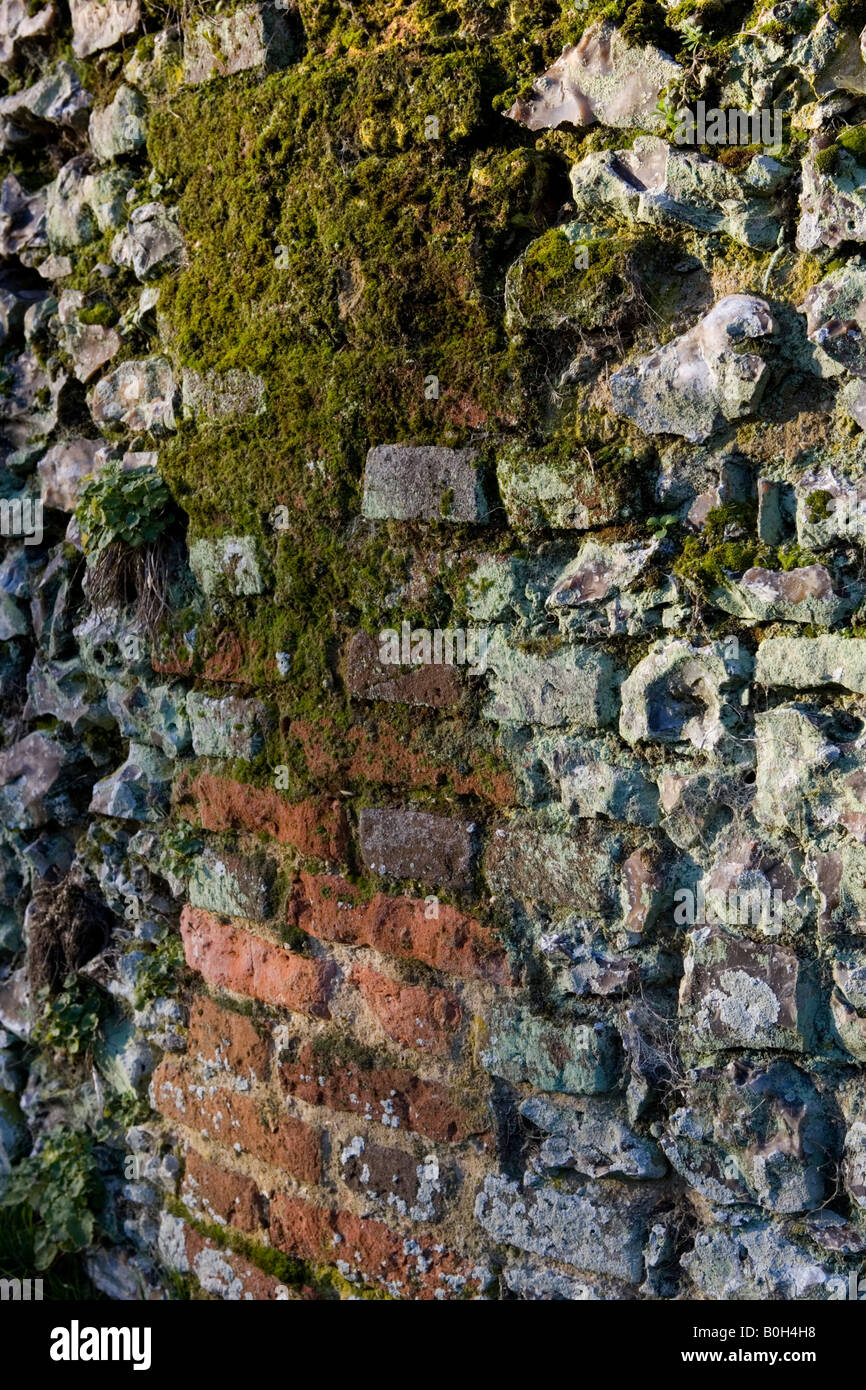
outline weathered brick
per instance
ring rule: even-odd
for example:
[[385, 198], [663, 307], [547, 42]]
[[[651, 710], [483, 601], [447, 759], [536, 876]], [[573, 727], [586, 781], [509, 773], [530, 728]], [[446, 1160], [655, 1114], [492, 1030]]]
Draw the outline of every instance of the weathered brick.
[[335, 968], [331, 962], [298, 956], [283, 946], [267, 942], [238, 927], [221, 922], [209, 912], [186, 905], [181, 916], [181, 931], [187, 964], [199, 972], [209, 985], [258, 999], [264, 1002], [315, 1017], [329, 1017], [328, 999]]
[[331, 721], [323, 720], [317, 725], [302, 721], [292, 721], [290, 735], [299, 741], [310, 776], [343, 785], [355, 778], [390, 786], [413, 789], [436, 788], [447, 782], [458, 795], [474, 795], [498, 805], [511, 805], [516, 797], [512, 773], [505, 769], [491, 770], [484, 752], [467, 747], [465, 772], [452, 763], [439, 762], [431, 752], [428, 731], [420, 729], [406, 734], [393, 728], [377, 713], [377, 717], [339, 733], [339, 741], [344, 754], [337, 756], [333, 744], [325, 745], [323, 735], [334, 734], [335, 728]]
[[249, 1233], [258, 1230], [263, 1226], [264, 1206], [262, 1196], [253, 1180], [243, 1175], [231, 1172], [205, 1159], [191, 1148], [186, 1155], [185, 1171], [181, 1191], [182, 1200], [189, 1210], [205, 1219], [232, 1226]]
[[451, 905], [403, 896], [393, 897], [379, 893], [367, 902], [361, 901], [357, 889], [341, 877], [302, 873], [294, 886], [289, 908], [291, 922], [318, 939], [368, 947], [399, 958], [414, 958], [447, 973], [506, 985], [510, 977], [506, 953], [489, 930]]
[[387, 1204], [396, 1205], [404, 1212], [419, 1196], [418, 1165], [411, 1155], [401, 1151], [367, 1143], [359, 1136], [352, 1140], [340, 1154], [340, 1176], [348, 1187], [372, 1200], [378, 1199]]
[[327, 1056], [306, 1045], [297, 1061], [284, 1064], [279, 1071], [286, 1092], [310, 1104], [353, 1113], [388, 1127], [409, 1129], [437, 1141], [458, 1142], [485, 1131], [490, 1119], [453, 1089], [440, 1082], [423, 1080], [406, 1068], [383, 1066], [363, 1067], [336, 1048]]
[[444, 1053], [448, 1051], [461, 1027], [462, 1017], [459, 1000], [452, 990], [400, 984], [369, 968], [357, 967], [351, 972], [350, 980], [359, 990], [389, 1036], [406, 1047], [429, 1053]]
[[349, 841], [348, 827], [345, 812], [340, 803], [328, 797], [313, 798], [293, 804], [273, 788], [257, 787], [207, 773], [202, 773], [179, 789], [179, 811], [186, 819], [198, 821], [204, 829], [217, 832], [240, 830], [269, 835], [278, 843], [291, 845], [302, 854], [330, 860], [344, 860]]
[[489, 519], [481, 472], [473, 450], [431, 446], [381, 445], [370, 449], [367, 455], [364, 473], [362, 512], [364, 516], [373, 519], [421, 520], [483, 523]]
[[237, 1253], [220, 1248], [215, 1242], [187, 1226], [184, 1233], [186, 1257], [191, 1271], [205, 1291], [218, 1298], [228, 1301], [279, 1301], [316, 1300], [317, 1294], [309, 1286], [297, 1288], [287, 1286], [261, 1270]]
[[381, 1285], [397, 1297], [420, 1300], [478, 1295], [489, 1284], [489, 1272], [432, 1243], [421, 1248], [417, 1242], [410, 1243], [379, 1221], [366, 1220], [346, 1211], [317, 1207], [301, 1199], [280, 1194], [272, 1201], [270, 1229], [272, 1243], [287, 1253], [318, 1263], [334, 1264], [347, 1277], [358, 1277]]
[[206, 995], [200, 995], [191, 1003], [188, 1042], [188, 1053], [208, 1067], [232, 1072], [253, 1079], [266, 1080], [269, 1072], [269, 1047], [248, 1018], [220, 1006]]
[[475, 852], [475, 824], [400, 808], [364, 808], [359, 818], [360, 849], [365, 864], [372, 872], [419, 880], [424, 883], [456, 890], [468, 888], [472, 883]]
[[395, 702], [439, 708], [453, 707], [460, 699], [461, 685], [455, 666], [431, 663], [410, 667], [385, 664], [380, 661], [378, 644], [374, 638], [365, 633], [356, 633], [350, 641], [346, 657], [346, 679], [349, 692], [355, 698]]
[[157, 1068], [152, 1081], [155, 1108], [167, 1118], [231, 1148], [236, 1146], [304, 1181], [317, 1182], [321, 1179], [321, 1145], [319, 1133], [300, 1120], [284, 1114], [274, 1115], [267, 1113], [263, 1102], [220, 1086], [201, 1083], [187, 1065], [166, 1059]]

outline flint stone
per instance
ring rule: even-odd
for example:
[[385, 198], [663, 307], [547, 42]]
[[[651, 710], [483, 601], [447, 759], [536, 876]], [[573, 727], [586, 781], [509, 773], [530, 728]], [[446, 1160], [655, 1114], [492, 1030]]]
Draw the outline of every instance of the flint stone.
[[554, 1102], [543, 1096], [532, 1096], [520, 1105], [520, 1114], [547, 1136], [539, 1147], [537, 1161], [545, 1168], [571, 1168], [590, 1178], [616, 1177], [631, 1179], [651, 1179], [663, 1177], [667, 1171], [667, 1164], [656, 1143], [635, 1133], [626, 1122], [625, 1106], [620, 1100], [593, 1098], [570, 1105], [563, 1102]]
[[78, 315], [84, 304], [83, 292], [66, 290], [61, 294], [58, 306], [58, 317], [62, 330], [62, 339], [66, 350], [72, 358], [74, 375], [80, 382], [85, 383], [120, 351], [124, 341], [115, 329], [95, 324], [81, 324]]
[[159, 202], [151, 202], [135, 209], [130, 216], [127, 228], [116, 236], [111, 247], [111, 259], [118, 266], [131, 268], [137, 279], [142, 281], [181, 267], [184, 260], [184, 243], [177, 224], [177, 209], [167, 209]]
[[570, 725], [585, 728], [599, 728], [614, 721], [618, 710], [615, 666], [606, 653], [568, 646], [549, 657], [542, 657], [509, 646], [500, 633], [488, 648], [490, 697], [483, 711], [485, 717], [501, 723], [527, 724], [555, 727]]
[[194, 85], [239, 72], [257, 68], [271, 71], [285, 67], [296, 57], [297, 48], [285, 11], [273, 4], [251, 4], [239, 8], [229, 15], [204, 18], [184, 27], [183, 73], [185, 82]]
[[127, 760], [112, 775], [95, 783], [89, 808], [90, 812], [120, 819], [149, 822], [163, 820], [169, 808], [173, 773], [172, 764], [162, 753], [147, 745], [130, 742]]
[[253, 858], [230, 853], [220, 855], [206, 848], [197, 862], [189, 883], [189, 900], [191, 905], [221, 915], [252, 920], [266, 920], [272, 916], [275, 909], [274, 890], [276, 871], [272, 862], [264, 856]]
[[364, 808], [359, 816], [359, 838], [361, 855], [366, 867], [372, 872], [399, 878], [415, 879], [432, 886], [440, 886], [455, 890], [468, 889], [472, 885], [476, 852], [476, 826], [472, 823], [399, 808]]
[[734, 714], [727, 695], [748, 677], [747, 653], [741, 653], [735, 670], [732, 663], [726, 663], [724, 645], [718, 642], [702, 647], [692, 647], [687, 641], [678, 639], [652, 652], [634, 668], [621, 687], [622, 710], [619, 726], [621, 736], [630, 744], [645, 742], [670, 743], [690, 742], [698, 750], [712, 750], [721, 742]]
[[721, 1072], [706, 1070], [689, 1087], [687, 1104], [673, 1113], [660, 1144], [674, 1167], [704, 1198], [721, 1205], [752, 1203], [778, 1214], [791, 1214], [819, 1208], [825, 1199], [835, 1140], [825, 1103], [808, 1075], [787, 1061], [779, 1060], [763, 1066], [740, 1058]]
[[422, 520], [482, 523], [488, 522], [488, 509], [475, 450], [429, 446], [381, 445], [370, 449], [365, 464], [362, 507], [363, 516], [372, 519]]
[[838, 685], [859, 694], [866, 694], [866, 639], [850, 638], [828, 635], [812, 638], [769, 637], [758, 646], [755, 680], [759, 684], [774, 687], [788, 687], [796, 689], [818, 688], [828, 685]]
[[671, 147], [665, 140], [647, 136], [637, 138], [630, 150], [591, 152], [571, 170], [573, 198], [578, 217], [597, 217], [599, 205], [608, 206], [629, 222], [665, 225], [686, 225], [707, 233], [723, 232], [744, 246], [759, 248], [775, 247], [780, 224], [767, 207], [767, 202], [723, 166], [699, 154]]
[[834, 590], [830, 572], [822, 565], [816, 564], [786, 571], [773, 571], [759, 567], [750, 568], [737, 579], [731, 578], [724, 588], [715, 589], [712, 596], [714, 605], [748, 621], [787, 621], [832, 626], [841, 621], [856, 605], [859, 595], [853, 586], [846, 595], [840, 596]]
[[797, 536], [799, 544], [805, 548], [816, 549], [826, 548], [838, 540], [862, 537], [866, 532], [866, 483], [829, 466], [819, 466], [802, 474], [795, 487]]
[[746, 1228], [729, 1229], [716, 1227], [698, 1234], [693, 1250], [682, 1257], [682, 1265], [701, 1294], [707, 1298], [721, 1300], [818, 1300], [846, 1298], [847, 1279], [819, 1261], [802, 1246], [787, 1238], [777, 1225], [765, 1222]]
[[804, 1051], [804, 1035], [809, 1029], [814, 1002], [806, 993], [806, 977], [801, 978], [800, 964], [795, 953], [781, 946], [740, 940], [715, 927], [701, 927], [689, 933], [684, 973], [680, 989], [680, 1018], [696, 1050], [710, 1051], [742, 1046], [799, 1052]]
[[650, 45], [632, 47], [610, 23], [602, 22], [591, 25], [576, 45], [565, 49], [559, 59], [533, 83], [531, 95], [527, 99], [519, 98], [506, 114], [530, 130], [551, 129], [565, 123], [581, 127], [599, 122], [610, 127], [652, 129], [659, 124], [657, 105], [662, 90], [679, 75], [681, 68], [669, 55]]
[[183, 685], [137, 683], [131, 686], [118, 683], [109, 684], [105, 691], [108, 710], [117, 723], [122, 737], [152, 745], [170, 758], [176, 758], [191, 745], [190, 725], [186, 715], [186, 694]]
[[137, 29], [141, 21], [140, 0], [69, 0], [73, 27], [73, 50], [77, 58], [84, 58], [95, 52], [111, 47], [123, 38]]
[[750, 295], [731, 294], [718, 301], [694, 328], [636, 363], [624, 367], [610, 378], [615, 412], [631, 419], [647, 434], [679, 434], [693, 443], [704, 441], [717, 430], [751, 412], [760, 400], [769, 372], [769, 364], [758, 354], [739, 351], [741, 344], [773, 334], [775, 326], [767, 302]]
[[134, 88], [123, 83], [108, 106], [91, 111], [89, 123], [89, 140], [95, 156], [100, 163], [108, 163], [124, 155], [133, 153], [144, 146], [146, 139], [147, 104], [144, 97]]
[[817, 833], [827, 822], [826, 812], [819, 802], [827, 768], [833, 766], [840, 757], [840, 748], [825, 737], [819, 713], [800, 706], [783, 706], [758, 713], [755, 719], [756, 754], [755, 813], [757, 820], [764, 825], [790, 829], [799, 835]]
[[815, 155], [807, 155], [802, 162], [802, 189], [800, 199], [800, 216], [796, 236], [797, 249], [811, 254], [823, 247], [835, 248], [846, 242], [866, 240], [866, 172], [852, 155], [837, 146], [837, 168], [831, 173], [821, 172]]
[[86, 130], [91, 96], [82, 86], [75, 70], [68, 62], [61, 61], [48, 73], [34, 84], [0, 100], [0, 146], [7, 149], [23, 144], [38, 136], [43, 137], [54, 127], [66, 127], [75, 130]]
[[7, 65], [13, 60], [17, 46], [35, 38], [42, 38], [53, 28], [57, 20], [57, 10], [52, 2], [35, 9], [32, 14], [25, 0], [0, 0], [0, 64]]
[[64, 661], [34, 661], [27, 677], [27, 701], [24, 712], [26, 718], [35, 719], [50, 716], [69, 727], [75, 736], [90, 728], [111, 728], [112, 722], [99, 682], [85, 672], [77, 656]]
[[53, 445], [39, 462], [38, 471], [41, 487], [41, 499], [44, 507], [70, 513], [74, 511], [79, 501], [82, 484], [95, 470], [95, 456], [103, 441], [77, 438], [61, 444]]
[[175, 409], [177, 392], [170, 363], [164, 357], [151, 357], [144, 360], [125, 362], [113, 372], [101, 379], [93, 389], [90, 399], [91, 413], [96, 424], [122, 424], [133, 434], [149, 432], [161, 437], [176, 429]]
[[17, 829], [39, 828], [51, 820], [70, 825], [78, 816], [70, 795], [81, 769], [81, 758], [43, 732], [34, 732], [0, 753], [0, 815], [5, 825]]
[[624, 1280], [627, 1284], [640, 1284], [644, 1271], [643, 1247], [647, 1232], [646, 1220], [601, 1184], [589, 1184], [579, 1192], [567, 1193], [547, 1186], [527, 1192], [503, 1177], [489, 1174], [476, 1199], [475, 1214], [482, 1227], [494, 1240], [592, 1272]]
[[45, 232], [46, 187], [31, 193], [25, 191], [14, 174], [9, 174], [3, 181], [0, 191], [0, 256], [7, 257], [18, 256], [29, 248], [35, 250], [47, 244]]
[[237, 758], [249, 762], [254, 760], [264, 748], [266, 736], [272, 722], [271, 713], [263, 701], [232, 696], [214, 697], [193, 690], [187, 697], [186, 707], [191, 729], [192, 744], [195, 755], [222, 758]]
[[806, 317], [806, 329], [809, 340], [829, 359], [830, 367], [824, 374], [831, 375], [833, 370], [845, 369], [858, 376], [866, 376], [866, 343], [861, 326], [866, 310], [866, 259], [855, 257], [828, 274], [808, 291], [797, 310]]

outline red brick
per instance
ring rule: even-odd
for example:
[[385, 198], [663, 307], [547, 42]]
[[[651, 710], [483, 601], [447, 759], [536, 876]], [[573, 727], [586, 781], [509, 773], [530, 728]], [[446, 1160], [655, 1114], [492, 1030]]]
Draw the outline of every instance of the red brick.
[[181, 931], [187, 964], [199, 972], [209, 985], [252, 997], [267, 1003], [316, 1017], [329, 1018], [328, 997], [336, 969], [332, 963], [299, 956], [279, 945], [265, 941], [241, 928], [222, 922], [208, 911], [186, 905], [181, 916]]
[[288, 1287], [250, 1263], [246, 1258], [222, 1248], [187, 1225], [184, 1232], [186, 1256], [192, 1271], [206, 1291], [220, 1298], [236, 1301], [311, 1301], [319, 1297], [311, 1287]]
[[197, 819], [204, 829], [217, 832], [241, 830], [268, 835], [279, 843], [293, 846], [302, 854], [333, 860], [344, 860], [349, 841], [348, 825], [344, 808], [338, 801], [324, 796], [292, 804], [275, 789], [250, 786], [231, 779], [203, 772], [189, 783], [181, 783], [178, 796], [178, 810], [188, 820]]
[[458, 997], [450, 990], [400, 984], [369, 968], [357, 967], [351, 971], [350, 980], [357, 987], [389, 1036], [406, 1047], [429, 1053], [446, 1053], [461, 1027], [462, 1016]]
[[426, 900], [404, 896], [392, 897], [378, 892], [369, 902], [362, 902], [356, 889], [340, 876], [301, 874], [295, 885], [288, 909], [291, 922], [321, 940], [368, 946], [399, 958], [414, 958], [448, 973], [507, 985], [510, 978], [506, 954], [487, 928], [448, 904], [439, 903], [437, 917], [428, 917]]
[[317, 1182], [321, 1179], [321, 1143], [319, 1133], [299, 1119], [283, 1114], [275, 1116], [266, 1113], [264, 1103], [213, 1084], [202, 1084], [186, 1064], [165, 1059], [155, 1071], [152, 1082], [155, 1108], [167, 1118], [233, 1149], [234, 1145], [304, 1181]]
[[215, 1220], [249, 1233], [261, 1229], [263, 1225], [263, 1200], [254, 1181], [246, 1176], [228, 1171], [205, 1159], [192, 1148], [187, 1153], [181, 1196], [188, 1209], [208, 1220]]
[[486, 1129], [488, 1121], [453, 1089], [440, 1082], [422, 1080], [406, 1068], [384, 1067], [363, 1068], [336, 1052], [326, 1061], [307, 1045], [297, 1062], [283, 1065], [279, 1072], [286, 1092], [310, 1104], [353, 1113], [391, 1127], [409, 1129], [436, 1141], [459, 1142]]
[[[507, 770], [492, 772], [484, 763], [484, 755], [467, 749], [467, 759], [474, 771], [459, 773], [453, 764], [438, 763], [431, 758], [426, 725], [413, 737], [391, 727], [382, 719], [365, 719], [364, 724], [338, 730], [333, 721], [312, 724], [294, 720], [289, 733], [299, 741], [309, 770], [313, 777], [345, 786], [348, 780], [356, 779], [404, 788], [433, 788], [449, 783], [458, 795], [473, 795], [503, 806], [513, 805], [515, 798], [513, 778]], [[346, 755], [339, 759], [331, 751], [337, 741]]]
[[213, 1066], [255, 1079], [266, 1080], [269, 1072], [269, 1047], [249, 1019], [219, 1005], [206, 995], [198, 995], [191, 1004], [188, 1043], [189, 1054]]
[[337, 1265], [341, 1273], [359, 1274], [363, 1279], [383, 1286], [398, 1297], [425, 1300], [441, 1297], [465, 1297], [466, 1293], [479, 1294], [486, 1281], [475, 1266], [432, 1242], [408, 1253], [406, 1239], [379, 1221], [360, 1218], [347, 1211], [316, 1207], [302, 1199], [279, 1194], [271, 1203], [270, 1235], [272, 1244], [289, 1254], [315, 1263]]

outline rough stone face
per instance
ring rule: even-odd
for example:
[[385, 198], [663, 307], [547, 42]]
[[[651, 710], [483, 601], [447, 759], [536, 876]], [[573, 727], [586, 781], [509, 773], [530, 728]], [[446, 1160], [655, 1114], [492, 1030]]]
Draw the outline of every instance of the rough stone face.
[[789, 621], [827, 626], [838, 624], [855, 605], [859, 596], [856, 586], [850, 586], [842, 596], [835, 591], [831, 575], [824, 566], [815, 564], [785, 571], [775, 571], [753, 566], [721, 589], [714, 590], [713, 600], [716, 605], [742, 619], [753, 621]]
[[77, 58], [84, 58], [95, 52], [111, 47], [124, 37], [137, 29], [141, 20], [139, 0], [69, 0], [73, 26], [73, 49]]
[[711, 750], [718, 746], [736, 715], [729, 693], [743, 682], [743, 673], [730, 670], [724, 659], [724, 648], [719, 642], [699, 649], [683, 641], [676, 641], [661, 647], [637, 665], [621, 687], [620, 735], [630, 744], [649, 742], [668, 744], [688, 742], [700, 750]]
[[0, 254], [7, 257], [18, 254], [30, 247], [35, 248], [46, 245], [45, 234], [45, 216], [46, 194], [44, 188], [33, 192], [25, 191], [14, 174], [9, 174], [0, 185]]
[[34, 732], [0, 753], [0, 803], [5, 824], [18, 829], [38, 828], [53, 819], [62, 824], [70, 824], [77, 815], [69, 792], [74, 784], [78, 758], [58, 741], [44, 733]]
[[193, 749], [198, 756], [239, 758], [245, 761], [253, 761], [264, 748], [266, 735], [270, 725], [269, 709], [262, 701], [244, 699], [236, 696], [214, 697], [191, 691], [187, 700], [187, 713], [191, 728]]
[[689, 933], [684, 973], [680, 991], [680, 1015], [696, 1050], [711, 1051], [732, 1047], [778, 1049], [801, 1052], [806, 1044], [804, 1036], [809, 1030], [815, 1000], [807, 996], [807, 978], [801, 978], [800, 964], [795, 953], [783, 946], [742, 941], [719, 929], [707, 926]]
[[396, 666], [381, 661], [379, 644], [366, 633], [358, 633], [351, 638], [346, 657], [346, 675], [348, 688], [353, 697], [368, 700], [380, 700], [438, 708], [456, 705], [460, 695], [460, 677], [456, 666], [434, 663], [411, 667]]
[[647, 434], [678, 434], [692, 442], [702, 442], [727, 424], [753, 412], [761, 397], [769, 374], [768, 362], [758, 353], [742, 351], [744, 345], [774, 333], [774, 324], [768, 304], [752, 295], [734, 294], [721, 299], [692, 329], [633, 365], [629, 365], [613, 375], [610, 382], [616, 412], [631, 419]]
[[814, 638], [769, 638], [758, 647], [755, 681], [762, 685], [800, 689], [816, 688], [827, 685], [838, 685], [861, 694], [866, 692], [866, 640], [826, 636]]
[[57, 22], [57, 10], [52, 2], [33, 8], [32, 14], [23, 0], [3, 0], [0, 4], [0, 63], [5, 64], [11, 62], [19, 45], [23, 45], [29, 40], [41, 38], [50, 32]]
[[820, 350], [828, 364], [824, 369], [827, 375], [844, 368], [860, 376], [866, 374], [866, 350], [859, 325], [863, 319], [866, 296], [866, 264], [861, 257], [855, 257], [843, 266], [833, 270], [809, 290], [797, 310], [806, 317], [806, 328], [809, 339]]
[[498, 638], [491, 644], [487, 658], [490, 669], [490, 698], [484, 710], [486, 717], [501, 723], [534, 724], [550, 727], [569, 725], [585, 728], [598, 728], [613, 721], [618, 709], [613, 661], [605, 654], [567, 648], [547, 659], [508, 646], [504, 639]]
[[475, 824], [418, 812], [393, 808], [364, 808], [359, 816], [359, 837], [361, 854], [365, 864], [371, 872], [399, 878], [416, 879], [434, 886], [438, 885], [455, 890], [469, 887], [472, 881], [476, 850]]
[[618, 897], [615, 875], [615, 858], [622, 844], [596, 822], [569, 829], [570, 833], [543, 829], [533, 822], [518, 819], [508, 825], [499, 827], [491, 833], [484, 855], [484, 875], [493, 891], [544, 904], [549, 907], [572, 907], [577, 899], [583, 911], [604, 913], [611, 910]]
[[489, 519], [481, 474], [472, 449], [458, 450], [434, 446], [380, 445], [369, 450], [365, 464], [362, 509], [363, 515], [372, 519], [423, 520], [483, 523]]
[[86, 128], [91, 97], [84, 89], [73, 67], [68, 62], [60, 62], [47, 74], [34, 84], [0, 100], [0, 142], [4, 149], [13, 148], [47, 132], [54, 126], [81, 130]]
[[642, 136], [628, 150], [596, 152], [585, 157], [571, 171], [572, 188], [577, 215], [590, 219], [598, 215], [599, 205], [607, 207], [629, 222], [691, 226], [705, 232], [724, 232], [743, 245], [753, 247], [774, 247], [780, 227], [765, 199], [722, 165], [697, 153], [674, 148], [661, 138]]
[[603, 1188], [594, 1183], [575, 1193], [560, 1192], [551, 1187], [523, 1194], [517, 1184], [500, 1177], [489, 1176], [476, 1200], [475, 1214], [484, 1229], [496, 1240], [588, 1271], [607, 1274], [631, 1284], [640, 1284], [644, 1269], [642, 1248], [646, 1233], [646, 1220], [618, 1207]]
[[171, 367], [166, 358], [153, 357], [139, 362], [127, 361], [96, 384], [91, 397], [91, 413], [96, 424], [121, 424], [134, 434], [150, 432], [160, 437], [175, 430], [176, 389]]
[[577, 126], [591, 125], [597, 122], [613, 127], [650, 129], [658, 121], [657, 104], [661, 91], [679, 75], [679, 66], [669, 55], [652, 46], [631, 46], [615, 27], [607, 23], [591, 25], [576, 45], [565, 49], [559, 59], [533, 85], [531, 95], [526, 99], [519, 98], [507, 113], [509, 117], [534, 130], [554, 128], [564, 123]]
[[240, 7], [231, 14], [198, 20], [186, 26], [184, 32], [183, 69], [184, 81], [193, 85], [250, 69], [278, 69], [290, 62], [295, 55], [295, 43], [287, 22], [287, 15], [277, 5], [257, 3]]
[[805, 1073], [786, 1061], [775, 1061], [764, 1067], [738, 1058], [722, 1072], [704, 1071], [689, 1092], [689, 1105], [674, 1112], [661, 1146], [674, 1167], [704, 1196], [718, 1204], [755, 1203], [772, 1212], [787, 1214], [818, 1208], [824, 1201], [835, 1144], [831, 1120], [817, 1089]]
[[122, 83], [111, 102], [107, 106], [92, 110], [89, 122], [89, 141], [94, 154], [101, 163], [107, 163], [122, 156], [136, 152], [145, 144], [147, 107], [144, 98], [134, 87]]
[[527, 1082], [543, 1090], [590, 1095], [610, 1090], [615, 1084], [621, 1064], [621, 1052], [617, 1032], [607, 1023], [587, 1021], [553, 1025], [523, 1009], [501, 1009], [489, 1022], [489, 1045], [482, 1057], [485, 1067], [494, 1074], [516, 1083]]
[[125, 762], [114, 774], [94, 784], [90, 807], [90, 811], [122, 819], [148, 822], [163, 819], [169, 804], [173, 771], [170, 763], [158, 749], [132, 742]]
[[252, 859], [233, 853], [220, 854], [208, 847], [198, 859], [189, 884], [189, 899], [192, 907], [204, 909], [210, 913], [253, 920], [264, 920], [271, 916], [274, 908], [273, 891], [275, 872], [273, 862], [267, 858]]
[[250, 536], [222, 536], [215, 540], [198, 540], [191, 543], [189, 553], [190, 566], [206, 596], [211, 597], [224, 590], [236, 596], [262, 594], [267, 587], [259, 552], [254, 538]]
[[683, 1266], [699, 1292], [708, 1299], [764, 1301], [770, 1299], [837, 1299], [845, 1297], [847, 1282], [844, 1275], [834, 1273], [826, 1258], [822, 1261], [806, 1248], [789, 1239], [776, 1227], [766, 1221], [731, 1231], [723, 1227], [715, 1227], [696, 1236], [695, 1249], [682, 1257]]
[[521, 1115], [546, 1136], [538, 1149], [537, 1161], [543, 1167], [553, 1169], [566, 1168], [573, 1169], [589, 1178], [615, 1177], [633, 1179], [662, 1178], [668, 1169], [657, 1144], [635, 1133], [626, 1122], [625, 1109], [621, 1102], [599, 1097], [568, 1104], [552, 1101], [542, 1095], [525, 1100], [520, 1107]]
[[127, 228], [115, 238], [111, 248], [112, 259], [118, 266], [131, 268], [136, 277], [142, 281], [181, 267], [184, 259], [184, 244], [177, 223], [175, 210], [166, 209], [161, 203], [153, 202], [135, 208], [131, 214]]
[[84, 304], [84, 296], [81, 292], [64, 291], [60, 298], [58, 310], [58, 319], [64, 331], [65, 348], [73, 360], [73, 372], [78, 381], [87, 382], [118, 353], [122, 345], [122, 339], [115, 329], [94, 324], [83, 324], [78, 315]]
[[96, 454], [102, 443], [99, 439], [78, 438], [50, 447], [39, 462], [38, 469], [41, 485], [41, 498], [43, 506], [71, 513], [77, 505], [82, 484], [87, 477], [94, 473], [96, 466]]

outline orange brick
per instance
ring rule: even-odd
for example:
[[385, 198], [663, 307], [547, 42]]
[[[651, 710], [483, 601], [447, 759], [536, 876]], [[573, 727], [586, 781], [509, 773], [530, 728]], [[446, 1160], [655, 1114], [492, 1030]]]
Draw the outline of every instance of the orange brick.
[[458, 996], [449, 990], [399, 984], [371, 968], [357, 967], [351, 971], [350, 980], [359, 990], [389, 1036], [404, 1046], [428, 1053], [446, 1053], [461, 1027], [462, 1016]]
[[330, 986], [336, 971], [332, 963], [296, 955], [282, 946], [267, 942], [243, 929], [221, 921], [208, 911], [186, 905], [181, 916], [181, 931], [187, 964], [199, 972], [209, 985], [258, 999], [264, 1002], [316, 1017], [329, 1018], [328, 1001]]

